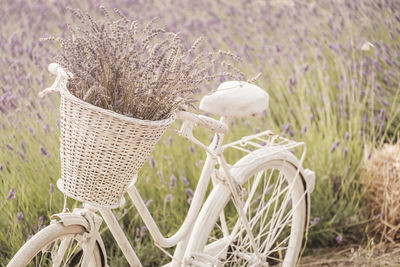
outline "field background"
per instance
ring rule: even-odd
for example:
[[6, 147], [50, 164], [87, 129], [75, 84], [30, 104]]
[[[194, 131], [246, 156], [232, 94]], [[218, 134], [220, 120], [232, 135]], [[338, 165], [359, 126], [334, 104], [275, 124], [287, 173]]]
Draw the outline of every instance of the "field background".
[[[67, 35], [66, 23], [75, 23], [66, 6], [82, 8], [97, 18], [101, 18], [100, 4], [110, 8], [117, 8], [129, 17], [144, 22], [158, 16], [157, 25], [171, 31], [180, 32], [187, 48], [201, 35], [204, 41], [201, 49], [205, 51], [229, 50], [239, 55], [244, 59], [239, 67], [248, 77], [263, 73], [257, 84], [270, 94], [270, 109], [257, 118], [245, 119], [232, 122], [229, 140], [267, 129], [307, 144], [307, 154], [304, 166], [316, 171], [316, 189], [312, 195], [311, 218], [313, 223], [308, 234], [307, 248], [339, 247], [348, 244], [369, 244], [374, 237], [368, 234], [368, 223], [386, 215], [369, 213], [368, 202], [364, 201], [365, 181], [360, 175], [359, 168], [375, 148], [379, 148], [386, 142], [396, 142], [399, 134], [400, 110], [399, 88], [400, 70], [400, 3], [396, 1], [339, 0], [335, 1], [180, 1], [176, 0], [160, 1], [119, 0], [115, 1], [65, 1], [1, 0], [0, 5], [0, 265], [5, 265], [18, 248], [33, 234], [49, 223], [49, 215], [61, 211], [63, 196], [53, 185], [60, 176], [58, 112], [59, 98], [56, 94], [39, 100], [36, 93], [52, 84], [53, 79], [46, 69], [59, 49], [53, 44], [39, 42], [42, 37]], [[138, 187], [165, 236], [173, 234], [182, 222], [189, 205], [190, 189], [194, 190], [205, 154], [170, 130], [164, 136], [152, 156], [155, 164], [146, 164], [139, 176]], [[169, 260], [160, 250], [154, 247], [140, 219], [128, 202], [124, 208], [114, 210], [145, 266], [156, 266]], [[110, 233], [104, 228], [103, 238], [108, 248], [110, 266], [127, 266], [120, 251], [112, 242]], [[221, 80], [207, 85], [198, 97], [216, 88]], [[210, 132], [199, 131], [202, 141], [210, 140]], [[177, 179], [176, 187], [170, 188], [171, 176]], [[69, 200], [70, 209], [80, 204]], [[166, 198], [171, 193], [172, 201]]]

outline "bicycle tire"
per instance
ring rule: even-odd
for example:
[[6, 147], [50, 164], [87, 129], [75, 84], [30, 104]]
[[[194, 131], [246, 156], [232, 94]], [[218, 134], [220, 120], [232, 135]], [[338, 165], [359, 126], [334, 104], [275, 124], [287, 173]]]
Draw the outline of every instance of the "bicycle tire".
[[[236, 209], [232, 203], [229, 188], [221, 183], [216, 186], [210, 194], [203, 207], [196, 222], [185, 253], [185, 260], [189, 266], [266, 266], [277, 265], [287, 267], [295, 266], [301, 249], [303, 236], [308, 220], [309, 198], [304, 177], [298, 172], [299, 164], [291, 152], [283, 152], [278, 154], [266, 156], [268, 152], [261, 151], [251, 153], [240, 160], [231, 168], [232, 176], [241, 187], [246, 189], [252, 179], [256, 182], [257, 175], [263, 171], [274, 170], [280, 172], [276, 177], [273, 173], [270, 177], [275, 177], [275, 181], [286, 185], [286, 193], [274, 185], [272, 193], [267, 192], [266, 188], [273, 184], [265, 183], [264, 175], [255, 186], [251, 187], [242, 199], [248, 196], [257, 200], [256, 207], [260, 209], [259, 203], [263, 203], [261, 210], [252, 209], [253, 200], [244, 205], [247, 218], [251, 227], [255, 248], [251, 245], [250, 238], [242, 222], [235, 215]], [[261, 179], [263, 180], [261, 197], [254, 198], [255, 194], [251, 189], [259, 187]], [[260, 257], [255, 256], [254, 249], [257, 249]], [[284, 224], [280, 225], [279, 220], [285, 218]], [[280, 208], [280, 213], [276, 213], [276, 207]], [[271, 206], [275, 206], [271, 215]], [[219, 215], [228, 215], [224, 218]], [[288, 205], [282, 205], [286, 201]]]
[[[82, 255], [83, 250], [79, 247], [79, 237], [82, 237], [86, 231], [84, 227], [80, 225], [73, 225], [65, 226], [60, 222], [48, 226], [40, 231], [27, 241], [18, 251], [11, 260], [7, 266], [11, 267], [28, 266], [53, 266], [54, 260], [52, 253], [55, 253], [61, 247], [60, 245], [63, 240], [66, 245], [65, 252], [60, 259], [61, 261], [57, 266], [80, 266], [83, 258]], [[103, 266], [102, 255], [97, 242], [94, 247], [93, 254], [89, 266], [94, 267]], [[70, 240], [67, 242], [64, 240]]]

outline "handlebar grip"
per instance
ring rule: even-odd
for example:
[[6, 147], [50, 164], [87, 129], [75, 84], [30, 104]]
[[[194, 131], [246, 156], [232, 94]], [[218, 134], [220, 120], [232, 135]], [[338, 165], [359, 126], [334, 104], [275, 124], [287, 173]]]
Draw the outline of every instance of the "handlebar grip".
[[56, 63], [52, 63], [48, 65], [48, 70], [51, 74], [56, 75], [58, 74], [58, 69], [60, 66], [60, 65]]
[[219, 133], [226, 134], [228, 131], [228, 127], [225, 123], [219, 122], [219, 121], [209, 117], [201, 115], [197, 115], [189, 112], [183, 111], [178, 111], [176, 115], [178, 119], [190, 121], [200, 126], [211, 130]]
[[73, 77], [73, 74], [66, 71], [62, 68], [62, 66], [57, 63], [50, 63], [48, 67], [48, 71], [52, 74], [58, 76], [56, 75], [60, 75], [64, 78], [68, 79]]

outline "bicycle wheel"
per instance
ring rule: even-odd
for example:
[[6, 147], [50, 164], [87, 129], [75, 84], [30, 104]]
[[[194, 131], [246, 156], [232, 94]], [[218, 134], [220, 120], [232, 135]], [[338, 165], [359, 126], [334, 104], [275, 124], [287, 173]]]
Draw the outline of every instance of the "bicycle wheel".
[[290, 152], [267, 157], [263, 156], [264, 151], [257, 153], [252, 153], [240, 160], [232, 169], [232, 174], [238, 184], [240, 196], [251, 234], [247, 231], [244, 223], [240, 218], [232, 199], [228, 186], [220, 184], [215, 187], [206, 202], [195, 225], [185, 253], [185, 260], [194, 266], [292, 266], [296, 264], [302, 244], [303, 235], [308, 219], [308, 209], [309, 201], [304, 178], [298, 171], [298, 162]]
[[[83, 254], [84, 250], [81, 246], [81, 242], [83, 235], [86, 231], [82, 225], [75, 225], [65, 226], [61, 223], [56, 223], [51, 225], [40, 231], [25, 243], [21, 248], [14, 256], [7, 266], [13, 267], [26, 266], [81, 266], [83, 258]], [[102, 257], [100, 250], [97, 244], [96, 244], [92, 254], [89, 266], [92, 267], [103, 266]]]

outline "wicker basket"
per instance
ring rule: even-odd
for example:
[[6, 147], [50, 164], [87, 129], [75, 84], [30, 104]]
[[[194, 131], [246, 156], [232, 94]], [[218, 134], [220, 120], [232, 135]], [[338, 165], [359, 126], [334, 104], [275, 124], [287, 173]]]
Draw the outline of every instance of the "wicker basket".
[[60, 118], [61, 133], [60, 138], [60, 150], [62, 179], [59, 188], [66, 195], [77, 200], [103, 207], [117, 207], [120, 200], [126, 188], [138, 172], [165, 131], [175, 119], [175, 114], [168, 119], [157, 121], [149, 121], [130, 118], [117, 113], [94, 106], [79, 99], [71, 94], [66, 88], [66, 80], [62, 81], [59, 89], [61, 93]]

